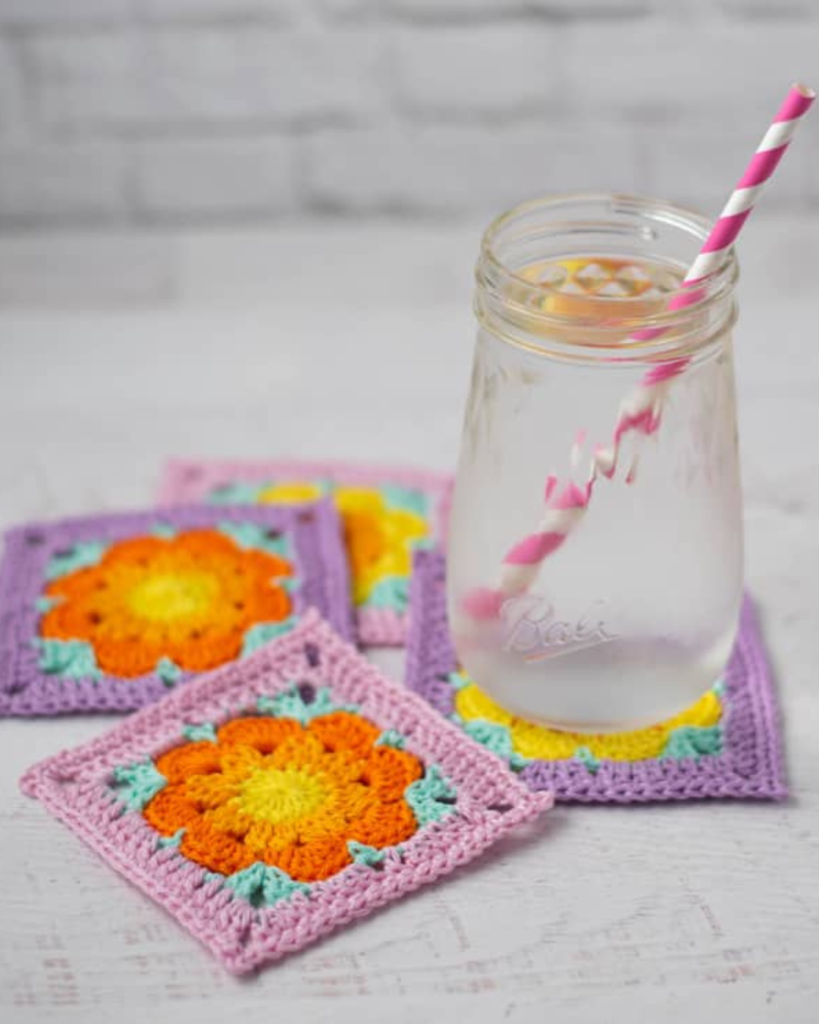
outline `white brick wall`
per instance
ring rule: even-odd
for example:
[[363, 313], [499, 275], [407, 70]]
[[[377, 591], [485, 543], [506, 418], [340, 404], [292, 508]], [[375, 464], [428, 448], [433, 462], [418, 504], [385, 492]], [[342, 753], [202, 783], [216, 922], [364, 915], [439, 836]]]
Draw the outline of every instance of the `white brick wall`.
[[[17, 52], [7, 43], [0, 38], [0, 141], [5, 142], [25, 134], [26, 128], [26, 118], [23, 79]], [[2, 175], [2, 167], [0, 167], [0, 178]]]
[[476, 27], [447, 26], [405, 30], [398, 33], [395, 51], [395, 99], [399, 109], [420, 118], [469, 120], [494, 117], [520, 118], [532, 115], [543, 118], [556, 105], [560, 84], [557, 35], [541, 25], [524, 23], [483, 25]]
[[0, 147], [0, 222], [11, 227], [60, 225], [77, 220], [85, 222], [108, 222], [125, 216], [125, 200], [128, 190], [126, 154], [118, 147], [102, 142], [72, 143], [56, 145], [31, 144]]
[[536, 125], [483, 128], [470, 126], [438, 125], [382, 132], [378, 130], [325, 132], [308, 142], [307, 200], [323, 211], [452, 214], [477, 213], [485, 219], [520, 200], [551, 191], [581, 189], [643, 190], [631, 133], [600, 126], [583, 136], [561, 127], [546, 128]]
[[384, 40], [353, 31], [293, 31], [261, 25], [177, 26], [147, 30], [139, 28], [36, 38], [28, 43], [29, 60], [33, 70], [35, 107], [45, 129], [57, 134], [128, 131], [194, 133], [200, 138], [229, 127], [252, 137], [266, 121], [297, 127], [343, 119], [354, 121], [371, 115], [379, 106], [378, 74]]
[[716, 17], [674, 21], [652, 19], [609, 25], [604, 32], [605, 47], [601, 47], [601, 32], [593, 25], [581, 22], [567, 27], [562, 55], [566, 95], [583, 117], [644, 117], [664, 123], [671, 121], [719, 124], [730, 130], [745, 130], [751, 147], [758, 141], [788, 84], [796, 78], [815, 82], [819, 73], [819, 20], [789, 19], [743, 23]]
[[65, 28], [110, 21], [125, 20], [138, 16], [139, 0], [0, 0], [0, 25], [12, 26], [52, 28], [57, 27]]
[[[70, 225], [259, 220], [335, 215], [485, 217], [527, 195], [592, 186], [654, 193], [715, 210], [791, 78], [819, 79], [819, 0], [538, 0], [0, 0], [0, 229], [22, 230]], [[819, 209], [819, 113], [802, 134], [765, 200], [765, 208]]]
[[183, 218], [189, 221], [202, 217], [245, 217], [253, 215], [285, 214], [297, 205], [292, 140], [275, 137], [244, 139], [225, 138], [181, 141], [153, 141], [141, 144], [135, 157], [135, 205], [137, 212], [154, 221]]

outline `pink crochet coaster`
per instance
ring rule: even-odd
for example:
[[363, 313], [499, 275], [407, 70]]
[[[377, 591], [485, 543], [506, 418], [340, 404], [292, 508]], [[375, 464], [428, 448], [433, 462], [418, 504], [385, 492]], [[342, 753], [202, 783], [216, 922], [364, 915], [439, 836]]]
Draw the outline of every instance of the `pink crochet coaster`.
[[407, 653], [407, 684], [450, 720], [494, 752], [533, 790], [550, 789], [558, 801], [631, 803], [720, 797], [779, 799], [787, 795], [773, 682], [750, 599], [745, 597], [735, 649], [722, 680], [687, 711], [657, 726], [619, 734], [591, 735], [560, 732], [522, 720], [499, 707], [460, 670], [448, 631], [445, 595], [445, 558], [439, 551], [417, 553], [411, 595], [411, 630]]
[[359, 641], [374, 645], [403, 645], [406, 639], [409, 583], [412, 549], [441, 543], [446, 531], [452, 481], [449, 476], [397, 467], [376, 467], [334, 462], [242, 461], [172, 460], [165, 465], [159, 500], [166, 505], [191, 501], [289, 503], [331, 493], [343, 520], [349, 558]]
[[67, 519], [50, 523], [32, 523], [9, 531], [0, 568], [0, 715], [48, 715], [69, 712], [130, 710], [160, 698], [179, 681], [245, 655], [292, 626], [303, 609], [315, 605], [344, 636], [351, 636], [352, 624], [348, 576], [339, 520], [331, 501], [281, 508], [270, 506], [200, 506]]
[[514, 827], [551, 806], [551, 795], [533, 793], [510, 773], [500, 770], [496, 757], [439, 716], [423, 700], [388, 679], [335, 634], [316, 612], [309, 612], [294, 629], [251, 655], [182, 687], [95, 740], [35, 765], [21, 780], [22, 791], [37, 798], [117, 870], [168, 910], [234, 972], [243, 973], [295, 950], [472, 859]]

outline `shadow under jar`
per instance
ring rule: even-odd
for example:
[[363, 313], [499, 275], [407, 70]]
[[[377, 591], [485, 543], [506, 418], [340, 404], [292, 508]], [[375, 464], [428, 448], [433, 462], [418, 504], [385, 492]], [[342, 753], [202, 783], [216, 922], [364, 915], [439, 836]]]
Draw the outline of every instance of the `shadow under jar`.
[[[509, 711], [553, 727], [585, 732], [610, 732], [657, 723], [685, 709], [718, 680], [728, 661], [736, 633], [742, 590], [743, 537], [731, 331], [735, 318], [736, 260], [731, 252], [718, 270], [698, 284], [694, 303], [681, 280], [708, 233], [708, 221], [694, 213], [663, 202], [618, 195], [572, 195], [528, 202], [498, 219], [485, 234], [478, 264], [475, 306], [479, 326], [450, 526], [447, 590], [451, 630], [460, 663], [478, 685]], [[597, 442], [609, 450], [626, 399], [639, 393], [647, 373], [661, 376], [670, 365], [681, 369], [657, 390], [653, 429], [624, 432], [614, 473], [597, 476], [587, 504], [569, 501], [562, 523], [566, 538], [524, 572], [504, 562], [513, 547], [543, 531], [546, 481], [556, 475], [549, 500], [551, 509], [573, 483], [584, 494]]]

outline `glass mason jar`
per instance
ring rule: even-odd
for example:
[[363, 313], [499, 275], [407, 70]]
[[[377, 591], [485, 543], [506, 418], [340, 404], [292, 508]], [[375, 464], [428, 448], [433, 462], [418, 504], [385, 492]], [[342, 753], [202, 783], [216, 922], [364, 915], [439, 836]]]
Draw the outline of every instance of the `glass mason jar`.
[[[710, 226], [702, 216], [663, 202], [603, 194], [554, 197], [523, 204], [495, 221], [484, 236], [477, 269], [476, 312], [479, 328], [452, 509], [448, 555], [448, 606], [453, 639], [461, 664], [475, 682], [508, 711], [553, 727], [584, 732], [620, 731], [659, 722], [685, 709], [718, 680], [729, 658], [736, 632], [742, 589], [743, 538], [731, 334], [736, 315], [734, 254], [693, 290], [679, 287]], [[647, 417], [633, 417], [652, 396]]]

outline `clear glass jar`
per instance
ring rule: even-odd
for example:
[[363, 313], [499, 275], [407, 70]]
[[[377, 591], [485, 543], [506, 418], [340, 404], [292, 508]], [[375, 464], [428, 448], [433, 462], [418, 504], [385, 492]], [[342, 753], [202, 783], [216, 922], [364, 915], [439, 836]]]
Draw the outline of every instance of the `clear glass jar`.
[[[742, 587], [742, 513], [731, 337], [737, 265], [733, 254], [692, 293], [679, 287], [710, 226], [700, 215], [662, 202], [617, 195], [571, 195], [526, 203], [498, 219], [485, 233], [477, 269], [476, 311], [479, 328], [452, 509], [448, 555], [448, 605], [453, 638], [461, 663], [473, 680], [507, 710], [554, 727], [588, 733], [644, 727], [682, 711], [717, 681], [728, 660], [736, 632]], [[574, 481], [581, 492], [590, 477], [596, 441], [609, 447], [626, 399], [638, 392], [646, 374], [671, 365], [681, 369], [665, 386], [652, 429], [624, 433], [614, 474], [597, 476], [588, 503], [564, 515], [565, 540], [531, 567], [526, 582], [505, 580], [509, 550], [542, 528], [547, 478], [557, 476], [550, 502]]]

